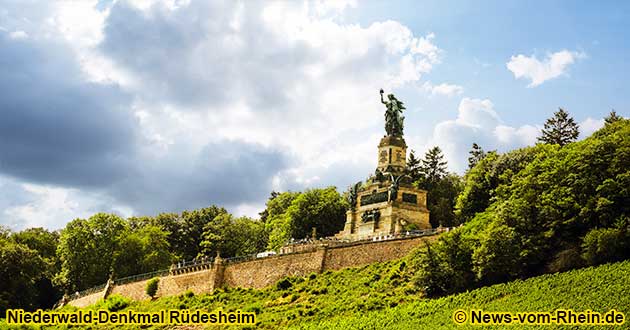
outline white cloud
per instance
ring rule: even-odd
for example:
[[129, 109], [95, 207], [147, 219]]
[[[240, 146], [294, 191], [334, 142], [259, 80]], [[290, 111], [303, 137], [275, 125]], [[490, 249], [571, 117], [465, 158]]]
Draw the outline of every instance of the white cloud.
[[530, 125], [515, 127], [505, 125], [494, 108], [494, 104], [488, 99], [476, 99], [464, 97], [460, 102], [457, 111], [457, 118], [450, 120], [442, 121], [435, 126], [433, 133], [420, 150], [426, 150], [437, 145], [442, 149], [449, 165], [449, 169], [458, 173], [462, 174], [467, 167], [468, 152], [473, 142], [477, 143], [487, 151], [496, 149], [502, 152], [529, 145], [535, 144], [540, 128]]
[[577, 59], [583, 58], [587, 55], [581, 52], [574, 52], [566, 50], [562, 50], [548, 55], [543, 61], [538, 60], [533, 54], [530, 58], [521, 54], [511, 57], [510, 61], [506, 64], [507, 68], [513, 73], [516, 79], [522, 78], [531, 80], [528, 87], [535, 87], [548, 80], [556, 78], [566, 73], [569, 66], [574, 63]]
[[431, 82], [427, 81], [422, 84], [422, 89], [432, 95], [439, 95], [446, 96], [450, 97], [458, 95], [463, 93], [463, 87], [458, 85], [445, 83], [437, 84], [439, 85], [433, 85]]
[[465, 125], [478, 128], [491, 128], [500, 122], [499, 118], [496, 112], [495, 112], [493, 103], [488, 99], [481, 100], [479, 99], [471, 99], [466, 97], [461, 100], [458, 109], [458, 116], [455, 122], [461, 125]]
[[20, 185], [21, 193], [26, 201], [12, 203], [4, 209], [3, 215], [12, 222], [7, 224], [14, 230], [35, 227], [43, 227], [51, 229], [62, 228], [65, 223], [76, 218], [86, 218], [100, 211], [108, 211], [124, 216], [130, 216], [132, 212], [130, 208], [122, 206], [112, 207], [106, 205], [109, 198], [98, 194], [82, 192], [78, 190], [54, 186], [25, 183]]
[[500, 144], [511, 146], [520, 146], [533, 145], [537, 142], [537, 138], [540, 134], [541, 128], [530, 125], [524, 125], [517, 128], [509, 126], [503, 125], [497, 125], [494, 130], [494, 135], [498, 140]]
[[590, 117], [588, 117], [583, 121], [579, 123], [580, 138], [584, 138], [589, 136], [596, 131], [603, 127], [605, 123], [605, 119], [594, 119]]
[[[146, 34], [139, 32], [138, 42], [157, 40], [148, 27], [163, 24], [172, 34], [199, 35], [200, 39], [186, 39], [191, 43], [176, 49], [164, 42], [144, 44], [128, 57], [113, 55], [120, 68], [135, 75], [139, 83], [128, 87], [138, 93], [134, 109], [142, 114], [141, 124], [144, 137], [162, 148], [150, 148], [153, 154], [167, 154], [171, 146], [196, 152], [209, 142], [227, 139], [278, 147], [293, 157], [294, 163], [277, 182], [285, 187], [314, 184], [335, 184], [348, 179], [327, 177], [317, 174], [332, 167], [350, 164], [368, 169], [374, 161], [374, 149], [382, 133], [382, 110], [377, 90], [382, 87], [389, 90], [414, 85], [440, 61], [441, 50], [433, 43], [435, 35], [416, 36], [405, 26], [396, 21], [375, 22], [364, 27], [330, 18], [330, 10], [341, 11], [354, 5], [335, 2], [332, 8], [311, 7], [289, 2], [268, 2], [261, 9], [254, 6], [233, 6], [228, 2], [220, 11], [222, 16], [230, 17], [222, 27], [220, 18], [206, 17], [213, 25], [199, 21], [199, 27], [216, 29], [197, 34], [196, 21], [187, 26], [170, 26], [171, 21], [191, 11], [199, 12], [201, 8], [183, 6], [173, 11], [160, 11], [160, 15], [151, 15], [151, 7], [144, 6], [146, 22], [138, 23], [140, 32], [147, 25]], [[201, 104], [179, 104], [176, 93], [180, 86], [191, 86], [202, 91], [204, 96], [217, 94], [217, 98], [229, 98], [224, 102], [216, 104], [203, 98]], [[436, 93], [456, 93], [459, 86], [444, 84], [437, 86]], [[114, 49], [114, 30], [105, 39], [105, 49]], [[135, 66], [136, 58], [142, 58], [155, 66]], [[222, 48], [214, 47], [223, 43], [229, 34], [229, 46]], [[172, 83], [173, 87], [162, 93], [155, 92]], [[191, 101], [189, 88], [181, 92]], [[169, 64], [176, 55], [179, 61], [176, 66]], [[373, 136], [367, 144], [365, 134]], [[167, 54], [163, 59], [154, 55]], [[113, 15], [119, 14], [112, 8]]]

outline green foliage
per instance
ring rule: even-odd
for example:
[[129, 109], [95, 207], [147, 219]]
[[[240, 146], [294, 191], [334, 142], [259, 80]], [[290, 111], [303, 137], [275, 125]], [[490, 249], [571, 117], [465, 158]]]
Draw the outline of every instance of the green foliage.
[[[556, 274], [536, 277], [523, 281], [517, 281], [486, 287], [455, 295], [434, 299], [421, 300], [399, 305], [393, 308], [381, 308], [365, 313], [338, 314], [331, 317], [322, 316], [313, 320], [306, 319], [291, 324], [287, 329], [299, 329], [303, 330], [318, 329], [397, 329], [401, 330], [422, 329], [472, 329], [477, 328], [469, 325], [456, 326], [452, 320], [453, 313], [457, 310], [509, 311], [514, 312], [537, 311], [553, 311], [559, 309], [571, 309], [577, 311], [591, 310], [604, 313], [614, 308], [628, 316], [630, 312], [630, 297], [627, 284], [630, 280], [630, 261]], [[527, 326], [533, 329], [567, 329], [566, 325], [545, 325], [543, 326]], [[504, 329], [509, 327], [498, 326], [483, 326], [482, 329]], [[276, 324], [263, 323], [262, 328], [271, 328]]]
[[[628, 315], [630, 303], [627, 284], [630, 280], [630, 261], [542, 276], [482, 288], [463, 293], [435, 299], [425, 299], [413, 292], [411, 283], [414, 269], [412, 262], [419, 251], [402, 260], [375, 264], [318, 275], [316, 279], [299, 282], [292, 277], [293, 285], [285, 290], [280, 291], [273, 287], [262, 289], [243, 289], [217, 290], [213, 293], [190, 296], [183, 295], [133, 302], [123, 300], [121, 304], [114, 304], [115, 296], [87, 308], [92, 310], [102, 308], [109, 303], [115, 310], [154, 311], [182, 308], [212, 311], [219, 309], [252, 311], [258, 314], [256, 329], [453, 329], [452, 314], [457, 309], [481, 309], [489, 311], [550, 311], [561, 308], [580, 310], [607, 311], [614, 308]], [[377, 274], [397, 273], [400, 277], [395, 285], [384, 278], [375, 279]], [[136, 325], [117, 327], [126, 330], [137, 329]], [[147, 328], [161, 329], [161, 325]], [[551, 325], [544, 328], [560, 329]], [[123, 309], [117, 306], [128, 304]], [[91, 328], [78, 326], [77, 329]]]
[[168, 268], [171, 264], [174, 258], [170, 251], [170, 247], [167, 238], [168, 234], [158, 227], [154, 225], [146, 225], [130, 232], [120, 239], [119, 247], [115, 254], [114, 265], [114, 270], [117, 277], [123, 277], [141, 273], [151, 272], [155, 270]]
[[56, 254], [56, 250], [59, 242], [59, 233], [55, 231], [52, 232], [42, 228], [30, 228], [11, 234], [10, 239], [19, 244], [26, 246], [31, 249], [36, 251], [39, 257], [44, 262], [44, 267], [40, 269], [41, 277], [35, 283], [37, 299], [34, 304], [35, 307], [50, 308], [56, 303], [61, 296], [61, 292], [58, 288], [54, 286], [53, 281], [54, 275], [60, 271], [60, 264]]
[[427, 207], [430, 212], [430, 222], [433, 227], [443, 226], [444, 227], [450, 227], [458, 225], [459, 223], [454, 212], [456, 200], [462, 189], [462, 182], [459, 176], [451, 173], [444, 176], [431, 184], [427, 184], [425, 187], [428, 191], [427, 198]]
[[153, 225], [147, 225], [132, 229], [128, 222], [115, 215], [99, 213], [86, 220], [77, 219], [67, 224], [61, 235], [57, 253], [61, 263], [61, 271], [55, 276], [55, 281], [68, 292], [78, 291], [104, 283], [113, 274], [116, 278], [166, 268], [171, 264], [173, 258], [170, 252], [166, 233], [158, 227]]
[[291, 238], [297, 239], [311, 236], [312, 228], [315, 228], [317, 237], [331, 236], [343, 228], [345, 213], [348, 207], [346, 201], [334, 186], [322, 189], [311, 189], [301, 193], [283, 193], [268, 203], [268, 220], [266, 225], [269, 232], [269, 239], [268, 248], [277, 249]]
[[260, 221], [245, 217], [235, 218], [230, 214], [225, 213], [216, 217], [204, 227], [203, 238], [200, 244], [202, 250], [201, 254], [209, 256], [214, 256], [219, 252], [222, 257], [232, 257], [252, 254], [264, 250], [267, 244], [267, 234], [264, 223]]
[[615, 123], [623, 119], [623, 117], [619, 116], [614, 109], [609, 113], [609, 115], [608, 116], [603, 119], [605, 119], [605, 123], [606, 125]]
[[[472, 250], [472, 270], [476, 276], [466, 287], [445, 281], [443, 274], [448, 273], [450, 261], [444, 254], [445, 248], [439, 243], [425, 254], [426, 266], [420, 268], [417, 282], [430, 296], [460, 291], [480, 285], [486, 285], [536, 275], [543, 271], [558, 271], [582, 266], [583, 262], [577, 256], [582, 255], [588, 264], [596, 264], [628, 258], [628, 219], [630, 212], [630, 121], [622, 119], [608, 125], [585, 140], [560, 146], [544, 144], [518, 150], [502, 155], [491, 152], [466, 174], [464, 188], [457, 202], [457, 216], [468, 223], [462, 230], [467, 246], [453, 248], [465, 254]], [[440, 241], [450, 239], [446, 234]], [[575, 244], [583, 240], [581, 247]]]
[[129, 306], [131, 302], [130, 299], [124, 297], [119, 295], [110, 295], [106, 300], [102, 302], [101, 306], [110, 311], [111, 312], [116, 312], [121, 310]]
[[443, 158], [442, 150], [437, 146], [435, 146], [426, 153], [424, 159], [421, 160], [420, 171], [422, 176], [422, 180], [426, 186], [430, 186], [437, 182], [447, 174], [447, 162]]
[[461, 230], [456, 230], [444, 235], [439, 241], [431, 245], [427, 245], [425, 250], [420, 250], [411, 256], [410, 264], [412, 269], [417, 269], [412, 282], [428, 296], [438, 296], [445, 295], [461, 291], [473, 286], [475, 277], [472, 271], [472, 253], [470, 241], [463, 235]]
[[596, 265], [608, 262], [612, 262], [622, 260], [630, 256], [628, 250], [630, 247], [630, 237], [626, 231], [616, 228], [597, 228], [588, 232], [584, 238], [582, 243], [583, 257], [589, 265]]
[[52, 232], [40, 227], [38, 228], [29, 228], [11, 235], [11, 238], [17, 243], [25, 245], [38, 252], [41, 257], [49, 262], [53, 263], [56, 258], [56, 251], [59, 239], [59, 233], [54, 231]]
[[120, 239], [127, 234], [127, 226], [123, 219], [115, 215], [99, 213], [86, 220], [78, 219], [69, 222], [61, 233], [60, 242], [56, 251], [61, 263], [61, 271], [57, 274], [55, 281], [68, 292], [79, 291], [106, 282], [113, 268], [114, 256], [119, 249]]
[[266, 204], [267, 207], [261, 212], [259, 213], [260, 219], [261, 222], [265, 223], [267, 220], [269, 216], [269, 211], [270, 203], [277, 197], [281, 195], [281, 193], [280, 192], [272, 191], [270, 194], [270, 196]]
[[460, 222], [466, 222], [470, 220], [478, 213], [482, 212], [488, 208], [493, 200], [502, 190], [497, 188], [503, 188], [510, 183], [514, 174], [518, 173], [543, 149], [549, 146], [540, 145], [534, 147], [519, 149], [500, 155], [493, 151], [488, 153], [472, 168], [466, 173], [461, 193], [457, 198], [455, 206], [455, 213]]
[[537, 139], [540, 141], [549, 144], [556, 144], [563, 146], [576, 140], [579, 134], [578, 126], [572, 117], [563, 109], [559, 108], [558, 112], [555, 112], [553, 117], [548, 119], [547, 120], [542, 131], [542, 136]]
[[181, 215], [181, 225], [178, 237], [178, 247], [179, 257], [185, 260], [190, 260], [201, 254], [203, 248], [201, 244], [203, 237], [204, 230], [207, 224], [212, 222], [219, 215], [228, 213], [225, 209], [212, 205], [214, 206], [192, 211], [184, 211]]
[[38, 285], [43, 275], [42, 270], [46, 269], [46, 263], [36, 251], [23, 244], [17, 243], [10, 239], [1, 237], [0, 239], [0, 315], [4, 315], [7, 308], [20, 308], [31, 310], [38, 306], [39, 294]]
[[496, 283], [506, 281], [515, 277], [519, 272], [519, 264], [520, 266], [519, 254], [521, 247], [518, 235], [514, 229], [503, 224], [492, 223], [480, 238], [478, 247], [475, 249], [472, 257], [473, 261], [473, 270], [481, 283]]
[[415, 150], [411, 150], [408, 158], [406, 164], [406, 174], [410, 176], [412, 181], [412, 182], [416, 182], [422, 178], [421, 167], [421, 160], [415, 156]]
[[276, 288], [279, 290], [285, 290], [291, 287], [292, 285], [292, 283], [289, 278], [284, 278], [282, 279], [276, 283]]
[[462, 188], [461, 178], [455, 174], [447, 174], [447, 162], [443, 160], [443, 156], [440, 148], [436, 146], [427, 152], [422, 160], [420, 165], [408, 165], [407, 171], [411, 173], [414, 184], [420, 188], [428, 191], [427, 198], [427, 207], [430, 212], [430, 222], [432, 227], [445, 226], [453, 226], [458, 224], [454, 211], [455, 202]]
[[486, 153], [477, 143], [473, 143], [470, 151], [469, 152], [470, 156], [468, 159], [468, 168], [471, 169], [480, 161], [486, 156]]
[[160, 281], [159, 278], [155, 277], [147, 281], [145, 289], [146, 294], [152, 298], [155, 296], [158, 290], [159, 282]]

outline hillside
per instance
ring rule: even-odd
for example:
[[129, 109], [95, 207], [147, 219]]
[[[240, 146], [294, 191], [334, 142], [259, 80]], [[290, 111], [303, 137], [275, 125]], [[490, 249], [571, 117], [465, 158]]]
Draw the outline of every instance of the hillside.
[[[626, 314], [626, 327], [630, 306], [630, 261], [617, 263], [547, 275], [495, 285], [437, 299], [428, 299], [401, 305], [395, 308], [379, 310], [363, 314], [337, 316], [331, 319], [318, 321], [313, 320], [294, 325], [290, 329], [451, 329], [481, 328], [477, 326], [456, 326], [451, 318], [454, 311], [461, 309], [481, 309], [487, 311], [504, 311], [517, 312], [550, 311], [557, 309], [572, 309], [576, 311], [592, 310], [603, 313], [615, 309]], [[564, 329], [569, 328], [555, 325], [546, 325], [542, 326], [527, 326], [527, 329]], [[499, 329], [507, 326], [483, 326], [484, 329]]]
[[[493, 311], [551, 311], [562, 307], [582, 311], [588, 309], [603, 312], [615, 308], [629, 316], [630, 310], [630, 261], [604, 265], [509, 282], [436, 299], [422, 299], [410, 280], [410, 272], [406, 271], [406, 258], [402, 260], [300, 278], [280, 281], [276, 286], [261, 290], [234, 289], [196, 296], [189, 293], [174, 297], [162, 298], [155, 301], [131, 302], [115, 296], [89, 308], [94, 309], [153, 311], [164, 309], [199, 309], [211, 311], [220, 308], [229, 311], [238, 309], [257, 312], [258, 329], [274, 329], [279, 327], [294, 329], [384, 329], [450, 329], [456, 327], [450, 318], [454, 310], [472, 308]], [[551, 325], [543, 329], [555, 329]], [[130, 326], [119, 329], [134, 329]], [[66, 306], [65, 311], [74, 309]], [[151, 327], [157, 329], [169, 327]]]

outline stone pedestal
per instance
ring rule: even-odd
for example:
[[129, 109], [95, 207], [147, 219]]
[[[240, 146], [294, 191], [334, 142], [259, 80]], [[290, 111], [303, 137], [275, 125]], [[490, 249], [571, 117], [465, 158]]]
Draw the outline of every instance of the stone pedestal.
[[369, 178], [365, 184], [361, 185], [356, 194], [357, 198], [351, 210], [347, 212], [344, 230], [336, 235], [340, 238], [353, 240], [400, 233], [411, 229], [426, 229], [431, 228], [429, 221], [429, 212], [426, 206], [426, 200], [427, 192], [414, 187], [405, 175], [407, 146], [403, 138], [399, 136], [385, 136], [378, 145], [378, 164], [375, 176]]
[[381, 140], [378, 146], [378, 164], [377, 168], [381, 173], [389, 172], [398, 174], [402, 174], [406, 167], [406, 153], [407, 147], [403, 137], [385, 136]]
[[426, 206], [426, 191], [408, 185], [400, 186], [395, 200], [380, 200], [389, 194], [387, 182], [381, 184], [375, 183], [366, 187], [360, 194], [355, 209], [347, 212], [344, 230], [336, 235], [340, 238], [354, 240], [400, 233], [414, 229], [426, 229], [431, 228], [429, 221], [429, 212]]

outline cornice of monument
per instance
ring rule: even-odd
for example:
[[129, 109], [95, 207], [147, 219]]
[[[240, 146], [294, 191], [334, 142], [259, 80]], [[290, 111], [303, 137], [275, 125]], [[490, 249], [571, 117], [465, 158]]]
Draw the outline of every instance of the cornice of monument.
[[381, 139], [379, 144], [378, 147], [389, 146], [397, 146], [402, 148], [406, 148], [407, 146], [405, 141], [403, 137], [401, 136], [390, 135], [386, 135]]

